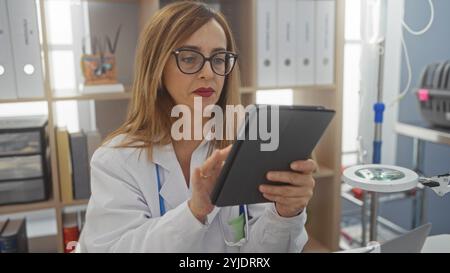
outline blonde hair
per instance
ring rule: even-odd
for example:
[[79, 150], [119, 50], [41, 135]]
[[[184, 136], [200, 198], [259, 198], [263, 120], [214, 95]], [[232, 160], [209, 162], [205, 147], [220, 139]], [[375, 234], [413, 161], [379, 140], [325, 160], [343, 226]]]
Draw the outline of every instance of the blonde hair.
[[[134, 80], [132, 90], [132, 98], [128, 112], [127, 118], [123, 125], [113, 132], [105, 139], [104, 143], [108, 142], [113, 138], [122, 134], [126, 135], [122, 142], [114, 147], [126, 147], [147, 148], [151, 158], [151, 148], [155, 145], [165, 145], [171, 143], [171, 126], [174, 121], [171, 117], [171, 110], [175, 103], [163, 85], [162, 77], [164, 68], [172, 53], [180, 43], [187, 39], [200, 28], [211, 20], [216, 20], [224, 30], [227, 42], [227, 51], [236, 52], [237, 48], [230, 28], [223, 14], [213, 10], [203, 3], [195, 1], [182, 1], [168, 5], [157, 12], [145, 26], [141, 34], [136, 56]], [[223, 89], [217, 104], [224, 109], [229, 105], [236, 105], [240, 103], [239, 95], [240, 77], [239, 67], [237, 63], [234, 70], [226, 76]], [[216, 140], [214, 144], [216, 148], [223, 148], [230, 144], [231, 140]], [[224, 118], [224, 129], [226, 122], [226, 118]]]

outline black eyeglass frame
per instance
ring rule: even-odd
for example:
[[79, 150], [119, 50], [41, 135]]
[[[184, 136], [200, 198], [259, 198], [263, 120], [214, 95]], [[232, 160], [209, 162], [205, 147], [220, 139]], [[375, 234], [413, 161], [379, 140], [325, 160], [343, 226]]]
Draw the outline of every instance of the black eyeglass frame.
[[[230, 74], [233, 70], [236, 64], [238, 58], [238, 54], [228, 51], [221, 51], [214, 53], [210, 56], [209, 57], [205, 57], [202, 53], [194, 49], [180, 48], [181, 49], [176, 49], [171, 53], [174, 55], [177, 65], [178, 68], [182, 73], [190, 75], [195, 74], [202, 70], [206, 62], [208, 61], [213, 72], [218, 75], [221, 76], [226, 76]], [[197, 71], [188, 73], [182, 70], [179, 63], [179, 57], [178, 59], [179, 54], [183, 51], [194, 52], [200, 55], [203, 59], [202, 65], [201, 65]], [[225, 54], [223, 53], [231, 55], [234, 59], [233, 65], [232, 66], [229, 72], [225, 74], [221, 74], [216, 72], [211, 61], [215, 56], [221, 54]]]

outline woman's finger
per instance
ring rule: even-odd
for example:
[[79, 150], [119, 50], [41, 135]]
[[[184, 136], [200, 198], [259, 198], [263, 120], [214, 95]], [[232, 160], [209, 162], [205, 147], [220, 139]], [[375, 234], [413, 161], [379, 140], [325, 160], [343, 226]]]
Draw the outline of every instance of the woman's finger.
[[263, 194], [264, 197], [270, 201], [274, 202], [280, 205], [286, 206], [287, 207], [291, 207], [295, 209], [300, 209], [306, 207], [308, 203], [309, 199], [307, 198], [298, 198], [284, 197], [275, 195], [267, 194]]
[[212, 175], [219, 170], [220, 170], [223, 165], [223, 161], [227, 158], [229, 153], [231, 150], [231, 145], [229, 145], [229, 146], [223, 149], [219, 150], [215, 150], [212, 154], [204, 163], [201, 168], [202, 174], [206, 176], [210, 176]]
[[304, 174], [310, 174], [314, 172], [317, 168], [317, 163], [314, 161], [310, 159], [306, 160], [303, 160], [295, 161], [290, 164], [291, 169], [295, 171], [300, 172]]
[[312, 196], [313, 192], [312, 188], [305, 187], [283, 186], [275, 186], [264, 184], [259, 187], [261, 192], [273, 195], [277, 195], [287, 197], [305, 197]]
[[288, 183], [297, 186], [314, 186], [314, 180], [311, 175], [301, 174], [294, 172], [293, 172], [272, 171], [267, 173], [266, 178], [271, 181], [276, 182]]
[[278, 204], [285, 206], [293, 206], [298, 203], [300, 203], [302, 202], [304, 198], [294, 197], [285, 197], [276, 195], [268, 194], [263, 194], [264, 197], [269, 200], [277, 203]]

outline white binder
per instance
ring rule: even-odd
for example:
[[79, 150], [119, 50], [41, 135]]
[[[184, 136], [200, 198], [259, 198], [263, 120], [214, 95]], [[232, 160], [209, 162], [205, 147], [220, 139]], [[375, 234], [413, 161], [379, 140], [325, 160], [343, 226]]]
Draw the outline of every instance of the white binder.
[[285, 0], [281, 1], [276, 1], [278, 5], [278, 22], [277, 33], [278, 39], [277, 51], [278, 83], [279, 86], [291, 86], [296, 84], [297, 69], [296, 58], [297, 45], [296, 28], [296, 0]]
[[334, 83], [334, 64], [335, 42], [335, 0], [316, 0], [316, 66], [315, 68], [316, 84], [321, 85], [329, 85]]
[[257, 86], [262, 87], [277, 86], [277, 52], [276, 48], [277, 44], [276, 27], [276, 9], [277, 7], [276, 0], [257, 0], [256, 4], [257, 8], [257, 51], [256, 55], [257, 61]]
[[296, 24], [297, 40], [296, 62], [297, 66], [297, 85], [315, 85], [315, 9], [315, 0], [297, 0], [297, 4], [296, 8], [297, 12], [297, 20]]
[[7, 0], [11, 38], [13, 50], [13, 57], [15, 66], [16, 76], [17, 93], [19, 98], [44, 97], [43, 76], [41, 62], [41, 53], [37, 15], [36, 2], [28, 0]]
[[13, 99], [17, 98], [14, 67], [14, 63], [12, 55], [12, 50], [10, 36], [10, 31], [6, 0], [0, 0], [0, 66], [0, 99]]

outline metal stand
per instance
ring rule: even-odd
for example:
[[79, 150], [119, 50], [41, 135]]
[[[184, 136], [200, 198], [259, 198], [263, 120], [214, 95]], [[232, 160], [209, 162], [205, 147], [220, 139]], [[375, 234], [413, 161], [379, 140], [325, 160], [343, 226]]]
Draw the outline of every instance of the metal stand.
[[370, 241], [377, 241], [377, 230], [378, 220], [377, 222], [378, 216], [378, 193], [374, 192], [370, 192], [371, 201], [370, 218]]
[[[373, 164], [380, 164], [381, 162], [382, 131], [383, 115], [385, 108], [383, 101], [383, 75], [384, 71], [385, 43], [384, 39], [378, 43], [379, 51], [379, 67], [378, 71], [377, 96], [377, 102], [374, 106], [375, 118], [375, 132], [373, 144], [373, 158], [372, 160]], [[377, 241], [377, 230], [378, 208], [378, 194], [372, 191], [370, 194], [371, 201], [370, 218], [370, 241]]]
[[362, 197], [361, 215], [362, 233], [362, 239], [361, 237], [362, 246], [366, 246], [367, 244], [367, 235], [366, 237], [367, 231], [367, 193], [364, 191], [363, 190]]
[[[426, 188], [420, 185], [413, 200], [413, 213], [412, 228], [415, 228], [421, 225], [425, 224], [426, 218]], [[422, 175], [422, 171], [421, 170], [423, 154], [422, 154], [424, 142], [417, 138], [413, 138], [413, 169], [417, 174]], [[418, 202], [420, 207], [418, 208]], [[418, 214], [417, 209], [419, 212]], [[419, 200], [420, 197], [420, 202]]]

